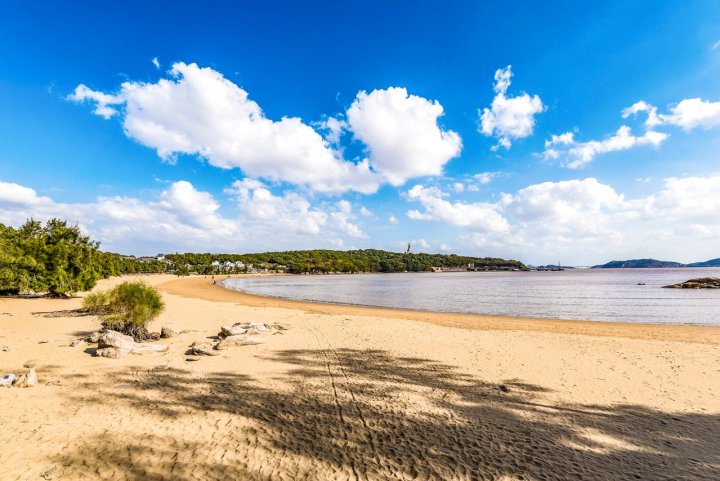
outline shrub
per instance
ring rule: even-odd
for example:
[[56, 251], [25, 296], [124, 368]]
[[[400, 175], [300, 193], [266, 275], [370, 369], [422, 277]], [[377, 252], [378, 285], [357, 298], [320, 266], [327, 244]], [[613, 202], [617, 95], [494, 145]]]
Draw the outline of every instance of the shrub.
[[157, 289], [142, 282], [125, 282], [108, 291], [102, 291], [90, 294], [83, 299], [83, 307], [86, 311], [96, 314], [101, 319], [103, 327], [121, 332], [134, 337], [137, 342], [151, 338], [146, 326], [164, 310], [164, 304], [160, 294]]

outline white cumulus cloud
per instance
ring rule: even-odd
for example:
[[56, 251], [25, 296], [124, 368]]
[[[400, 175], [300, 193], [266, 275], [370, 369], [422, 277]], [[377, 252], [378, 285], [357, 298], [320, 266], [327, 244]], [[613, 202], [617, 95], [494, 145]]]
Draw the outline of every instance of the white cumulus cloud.
[[545, 108], [539, 96], [523, 93], [517, 96], [507, 96], [507, 90], [511, 83], [512, 72], [510, 64], [506, 68], [497, 70], [494, 77], [495, 81], [494, 88], [496, 94], [490, 107], [478, 112], [480, 116], [480, 132], [487, 136], [495, 136], [498, 140], [498, 144], [492, 148], [496, 151], [500, 146], [507, 149], [511, 147], [512, 140], [524, 138], [532, 135], [535, 124], [535, 116], [544, 111]]
[[380, 184], [366, 162], [357, 164], [343, 160], [321, 135], [297, 117], [284, 117], [276, 121], [267, 118], [258, 104], [250, 98], [247, 92], [211, 68], [201, 68], [195, 64], [176, 63], [170, 71], [171, 79], [160, 79], [157, 83], [124, 82], [116, 96], [94, 91], [81, 84], [69, 98], [76, 101], [90, 100], [96, 103], [95, 113], [107, 118], [117, 113], [123, 106], [123, 125], [126, 135], [144, 145], [156, 149], [161, 158], [172, 160], [176, 154], [199, 155], [217, 168], [240, 168], [249, 176], [289, 182], [310, 187], [320, 192], [339, 192], [353, 190], [364, 193], [374, 192]]
[[508, 230], [509, 224], [497, 211], [497, 206], [489, 203], [477, 203], [451, 202], [446, 199], [447, 195], [435, 187], [425, 187], [421, 185], [414, 185], [405, 195], [408, 200], [418, 202], [423, 206], [424, 210], [411, 210], [407, 212], [409, 218], [415, 220], [429, 220], [440, 221], [454, 226], [470, 228], [476, 231], [491, 232], [504, 232]]
[[442, 174], [443, 166], [451, 159], [459, 155], [462, 145], [460, 137], [456, 132], [444, 130], [438, 125], [438, 120], [443, 114], [443, 108], [439, 102], [408, 94], [407, 89], [392, 87], [387, 89], [375, 90], [369, 93], [361, 91], [347, 111], [347, 123], [354, 136], [366, 145], [369, 153], [368, 159], [371, 166], [391, 184], [397, 186], [404, 184], [409, 178]]
[[[717, 246], [720, 242], [720, 173], [706, 177], [667, 178], [658, 191], [643, 197], [628, 198], [611, 186], [592, 178], [532, 184], [512, 194], [503, 194], [498, 201], [490, 203], [464, 204], [450, 199], [450, 195], [432, 187], [415, 186], [406, 197], [421, 203], [425, 209], [407, 212], [410, 218], [416, 220], [433, 220], [464, 228], [468, 232], [459, 237], [464, 250], [477, 249], [497, 255], [542, 263], [562, 261], [570, 263], [600, 263], [615, 259], [651, 257], [688, 262], [717, 258]], [[496, 229], [489, 228], [482, 219], [491, 219], [495, 215], [502, 219], [495, 222]]]
[[[213, 69], [180, 62], [173, 65], [168, 77], [154, 82], [123, 82], [117, 94], [107, 94], [80, 84], [68, 98], [77, 102], [92, 102], [95, 106], [94, 113], [107, 119], [115, 115], [120, 115], [127, 136], [155, 150], [161, 158], [173, 162], [179, 154], [200, 156], [213, 166], [226, 169], [239, 168], [249, 177], [291, 183], [325, 193], [359, 192], [365, 194], [373, 193], [385, 182], [398, 186], [415, 177], [440, 175], [445, 164], [460, 153], [462, 143], [459, 135], [437, 125], [444, 109], [439, 102], [408, 94], [407, 89], [395, 87], [359, 93], [345, 114], [314, 123], [318, 130], [298, 117], [286, 116], [276, 120], [270, 119], [246, 91]], [[347, 130], [366, 146], [367, 158], [359, 162], [345, 160], [341, 140]]]
[[247, 178], [240, 181], [235, 181], [227, 192], [235, 196], [241, 211], [247, 219], [257, 221], [269, 233], [280, 228], [282, 232], [289, 232], [308, 235], [326, 235], [331, 231], [357, 238], [365, 237], [358, 225], [353, 222], [354, 217], [351, 204], [345, 200], [339, 201], [334, 207], [325, 209], [314, 206], [303, 196], [297, 193], [287, 191], [280, 195], [276, 195], [263, 183], [257, 180]]

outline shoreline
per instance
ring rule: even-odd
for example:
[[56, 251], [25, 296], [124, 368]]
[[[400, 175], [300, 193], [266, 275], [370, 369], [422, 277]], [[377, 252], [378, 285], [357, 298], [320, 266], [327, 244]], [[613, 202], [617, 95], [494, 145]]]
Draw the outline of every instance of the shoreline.
[[[213, 285], [211, 278], [192, 276], [162, 283], [158, 287], [169, 294], [218, 302], [235, 302], [249, 307], [293, 309], [315, 314], [357, 316], [380, 318], [402, 319], [429, 323], [447, 327], [475, 330], [510, 331], [524, 331], [582, 335], [650, 340], [673, 341], [716, 345], [720, 344], [720, 326], [679, 325], [661, 324], [628, 323], [582, 320], [566, 320], [426, 311], [296, 300], [248, 293], [227, 288], [218, 283]], [[246, 275], [235, 275], [230, 277], [243, 277]]]

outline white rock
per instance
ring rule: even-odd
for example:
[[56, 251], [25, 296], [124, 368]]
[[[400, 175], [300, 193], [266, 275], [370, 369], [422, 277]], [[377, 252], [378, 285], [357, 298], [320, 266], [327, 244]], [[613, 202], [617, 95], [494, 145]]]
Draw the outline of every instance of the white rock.
[[14, 374], [10, 373], [11, 374], [6, 374], [1, 378], [0, 379], [0, 387], [9, 387], [13, 385], [17, 378]]
[[136, 343], [131, 336], [125, 335], [116, 331], [108, 330], [101, 335], [98, 340], [98, 348], [96, 352], [96, 356], [111, 358], [118, 358], [125, 357], [128, 353], [137, 354], [143, 354], [149, 352], [166, 352], [170, 346], [162, 345], [146, 344]]
[[215, 347], [215, 349], [220, 350], [232, 347], [242, 346], [253, 345], [261, 344], [266, 342], [265, 338], [255, 335], [245, 336], [247, 335], [237, 335], [235, 336], [229, 336], [220, 341]]
[[241, 335], [246, 333], [248, 329], [244, 327], [239, 323], [229, 326], [225, 326], [221, 327], [221, 332], [217, 335], [221, 338], [225, 338], [230, 336]]

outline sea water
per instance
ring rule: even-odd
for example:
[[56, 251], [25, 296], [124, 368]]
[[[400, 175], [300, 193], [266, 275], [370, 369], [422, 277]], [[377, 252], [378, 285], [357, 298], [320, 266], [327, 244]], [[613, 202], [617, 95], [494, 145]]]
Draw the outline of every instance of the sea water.
[[304, 275], [262, 276], [228, 279], [223, 282], [226, 287], [251, 293], [300, 300], [434, 311], [563, 319], [655, 323], [720, 325], [720, 290], [665, 289], [661, 286], [699, 277], [720, 276], [720, 268], [673, 268], [669, 269], [569, 269], [558, 272], [468, 272], [335, 275]]

